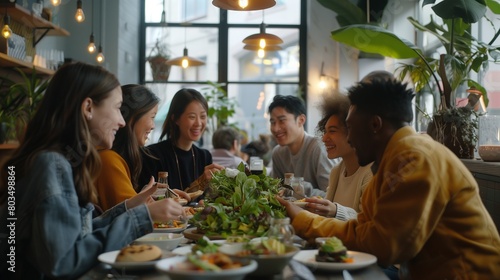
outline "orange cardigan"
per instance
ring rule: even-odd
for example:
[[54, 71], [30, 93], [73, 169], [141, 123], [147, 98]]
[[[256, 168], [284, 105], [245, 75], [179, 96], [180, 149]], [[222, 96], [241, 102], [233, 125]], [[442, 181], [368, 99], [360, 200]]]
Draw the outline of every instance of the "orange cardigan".
[[104, 211], [136, 195], [137, 194], [132, 185], [131, 180], [131, 176], [129, 168], [126, 162], [119, 154], [112, 150], [100, 150], [99, 153], [101, 157], [102, 165], [101, 172], [95, 183], [98, 194], [98, 204], [102, 209]]

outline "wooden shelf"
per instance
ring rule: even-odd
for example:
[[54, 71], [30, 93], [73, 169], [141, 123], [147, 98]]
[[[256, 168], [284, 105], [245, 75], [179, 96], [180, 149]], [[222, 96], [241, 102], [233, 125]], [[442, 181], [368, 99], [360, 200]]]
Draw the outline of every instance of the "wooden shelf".
[[41, 33], [47, 33], [42, 36], [48, 35], [53, 36], [69, 36], [70, 34], [68, 31], [40, 17], [36, 16], [30, 11], [17, 4], [13, 3], [2, 3], [0, 6], [0, 12], [5, 12], [5, 9], [11, 18], [11, 20], [15, 20], [32, 29], [35, 30], [41, 31]]
[[34, 67], [37, 74], [42, 75], [48, 75], [48, 76], [52, 75], [56, 72], [55, 71], [45, 68], [37, 66], [35, 66], [31, 63], [20, 60], [16, 58], [11, 57], [3, 53], [0, 53], [0, 67], [5, 68], [14, 68], [16, 67], [20, 69], [24, 72], [28, 74], [32, 73], [33, 71], [33, 67]]

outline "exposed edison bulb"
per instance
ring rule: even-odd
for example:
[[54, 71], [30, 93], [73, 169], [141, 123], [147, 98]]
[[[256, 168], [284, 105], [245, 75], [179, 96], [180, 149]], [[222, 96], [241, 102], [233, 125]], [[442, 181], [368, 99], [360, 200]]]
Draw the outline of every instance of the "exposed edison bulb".
[[259, 42], [259, 45], [261, 49], [264, 49], [266, 46], [266, 40], [263, 38], [261, 38]]
[[98, 50], [98, 54], [96, 58], [97, 62], [99, 63], [103, 63], [105, 59], [104, 54], [103, 56], [102, 46], [99, 46]]
[[88, 52], [90, 53], [94, 53], [96, 49], [96, 47], [93, 32], [90, 36], [88, 48]]
[[2, 30], [2, 36], [7, 39], [8, 38], [12, 35], [12, 31], [10, 27], [8, 26], [10, 25], [5, 24]]
[[245, 9], [248, 5], [248, 0], [239, 0], [238, 3], [239, 6], [243, 9]]
[[52, 5], [55, 6], [59, 6], [61, 4], [61, 0], [51, 0]]
[[76, 21], [80, 23], [84, 21], [85, 20], [85, 16], [82, 9], [77, 9], [75, 16]]
[[327, 87], [326, 77], [323, 75], [321, 76], [320, 77], [319, 88], [324, 89]]
[[181, 65], [183, 68], [187, 68], [189, 66], [189, 62], [187, 58], [183, 58], [181, 64]]
[[265, 53], [264, 49], [259, 49], [257, 53], [258, 57], [260, 58], [264, 58], [265, 54]]
[[77, 2], [77, 9], [75, 15], [75, 20], [80, 23], [84, 21], [85, 20], [85, 16], [82, 7], [82, 2], [83, 1], [79, 0]]
[[94, 42], [90, 42], [88, 46], [88, 52], [90, 53], [94, 53], [96, 49], [95, 43]]

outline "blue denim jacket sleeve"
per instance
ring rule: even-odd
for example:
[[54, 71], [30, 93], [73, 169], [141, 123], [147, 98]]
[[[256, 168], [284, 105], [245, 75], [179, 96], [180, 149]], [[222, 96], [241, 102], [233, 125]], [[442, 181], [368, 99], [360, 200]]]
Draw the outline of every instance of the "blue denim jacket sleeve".
[[59, 153], [51, 152], [45, 152], [38, 156], [28, 178], [23, 178], [18, 186], [18, 192], [28, 192], [21, 196], [19, 212], [21, 216], [19, 221], [21, 230], [19, 238], [24, 239], [29, 242], [25, 254], [27, 262], [41, 273], [51, 278], [74, 278], [86, 272], [98, 263], [97, 257], [102, 253], [122, 248], [137, 238], [152, 231], [152, 224], [147, 207], [143, 205], [127, 210], [124, 203], [120, 204], [106, 212], [102, 216], [92, 220], [93, 205], [89, 204], [84, 207], [79, 206], [72, 175], [71, 163]]

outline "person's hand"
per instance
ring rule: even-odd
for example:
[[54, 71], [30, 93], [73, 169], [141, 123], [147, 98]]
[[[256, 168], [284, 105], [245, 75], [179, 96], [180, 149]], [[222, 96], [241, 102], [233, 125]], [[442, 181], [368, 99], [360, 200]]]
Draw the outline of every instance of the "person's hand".
[[188, 193], [185, 192], [181, 190], [177, 189], [172, 189], [172, 191], [173, 191], [181, 198], [186, 199], [189, 203], [191, 200], [191, 198]]
[[211, 180], [213, 173], [225, 169], [225, 167], [215, 163], [212, 163], [212, 164], [205, 166], [203, 175], [202, 175], [207, 182]]
[[163, 199], [149, 203], [147, 206], [153, 221], [161, 221], [178, 220], [182, 221], [186, 220], [185, 217], [185, 213], [183, 208], [178, 202], [171, 198]]
[[305, 211], [302, 208], [294, 204], [289, 201], [282, 198], [278, 196], [275, 196], [276, 198], [280, 203], [282, 205], [286, 208], [287, 214], [290, 218], [293, 222], [293, 220], [297, 214], [301, 211]]
[[307, 210], [313, 213], [326, 217], [335, 217], [337, 211], [337, 207], [336, 204], [326, 199], [318, 198], [307, 198], [306, 197], [305, 202], [309, 202], [306, 205], [306, 210]]
[[131, 198], [126, 200], [125, 204], [126, 204], [127, 209], [130, 209], [138, 206], [144, 203], [149, 203], [153, 201], [152, 197], [151, 196], [156, 190], [158, 186], [157, 185], [154, 180], [154, 176], [153, 178], [152, 176], [148, 184], [142, 189], [140, 193]]

